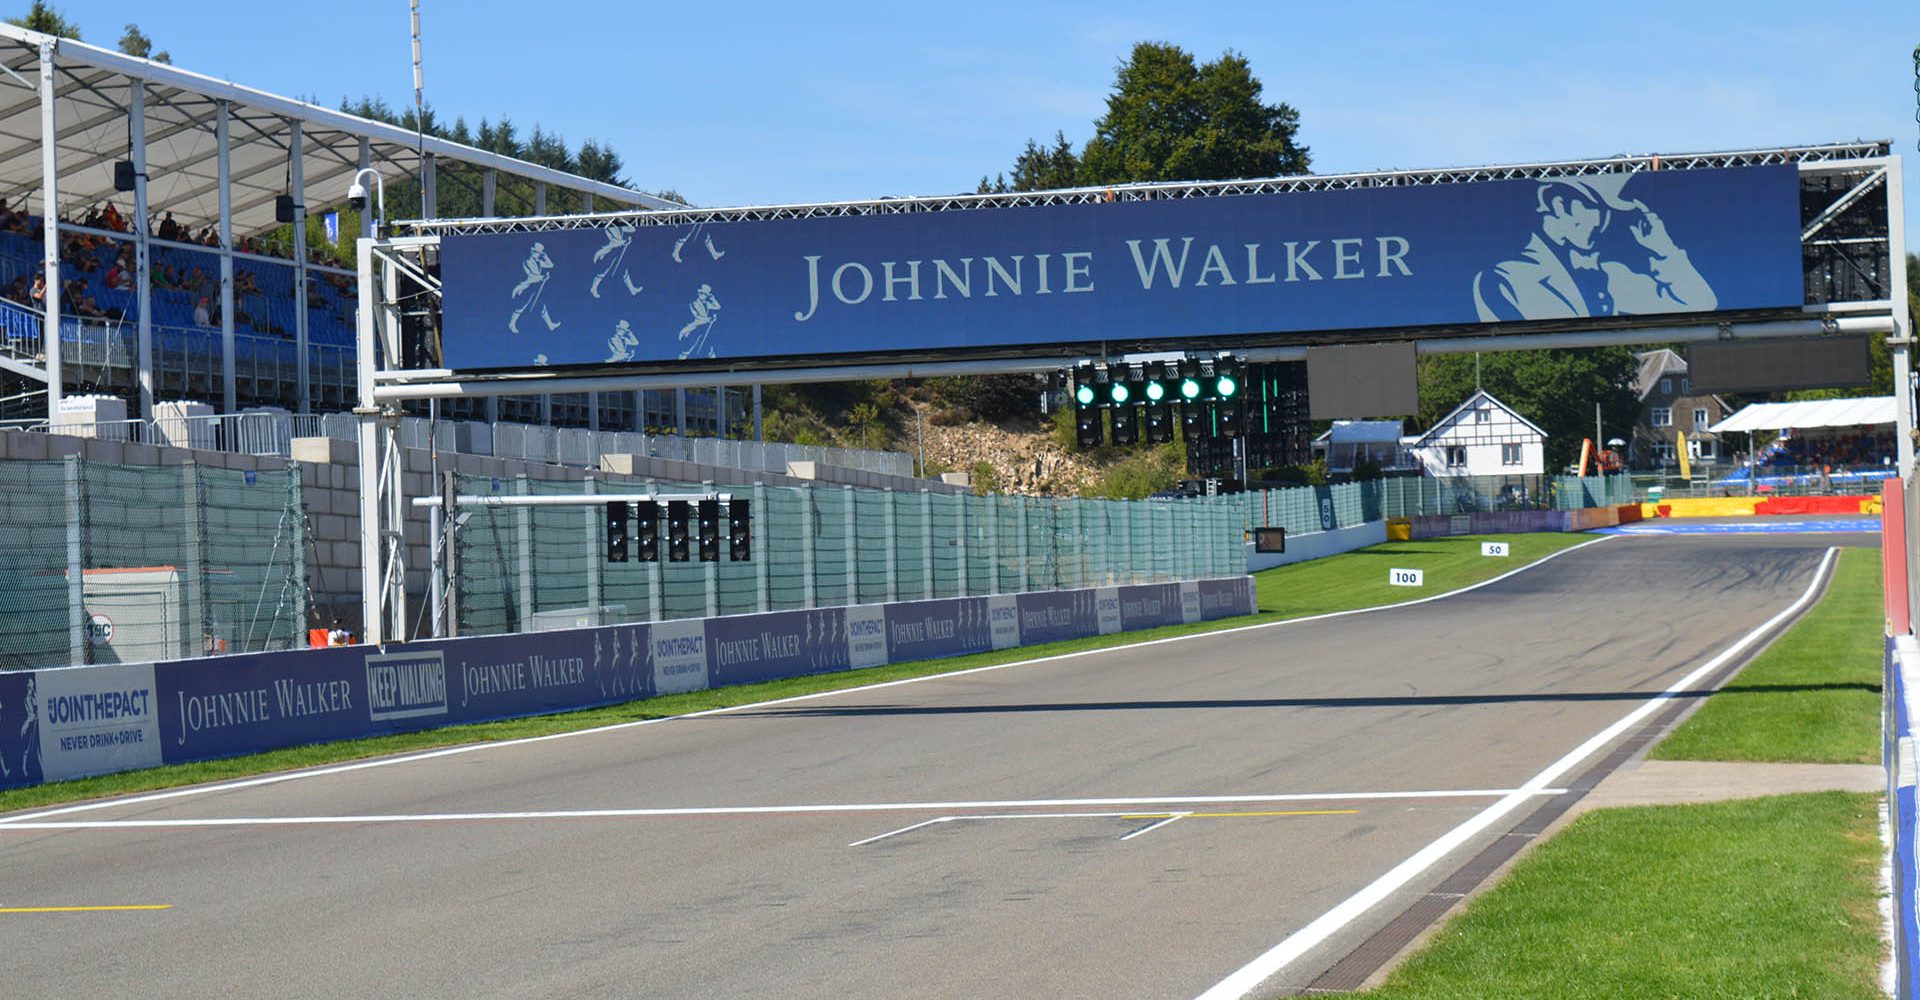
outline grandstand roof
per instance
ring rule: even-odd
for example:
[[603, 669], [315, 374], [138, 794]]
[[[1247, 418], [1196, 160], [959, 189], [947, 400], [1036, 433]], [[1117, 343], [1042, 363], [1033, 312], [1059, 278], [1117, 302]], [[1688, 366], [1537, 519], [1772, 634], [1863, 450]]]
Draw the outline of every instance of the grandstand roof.
[[[42, 180], [39, 74], [40, 46], [52, 43], [55, 69], [55, 126], [59, 156], [57, 198], [61, 212], [70, 215], [117, 196], [124, 211], [131, 197], [114, 192], [113, 163], [128, 157], [129, 91], [134, 80], [144, 81], [150, 207], [155, 214], [171, 211], [185, 219], [204, 221], [218, 218], [216, 117], [219, 102], [229, 102], [233, 223], [236, 234], [255, 233], [275, 226], [275, 197], [287, 192], [289, 152], [294, 121], [302, 128], [305, 193], [314, 207], [340, 201], [358, 164], [361, 140], [369, 144], [370, 165], [391, 180], [418, 172], [421, 147], [439, 163], [459, 162], [593, 195], [615, 206], [665, 207], [671, 204], [641, 192], [429, 136], [421, 143], [413, 131], [86, 44], [0, 23], [0, 195], [18, 206], [20, 198], [37, 198]], [[418, 214], [389, 204], [389, 219]]]
[[1753, 403], [1711, 427], [1711, 432], [1820, 428], [1893, 424], [1896, 420], [1894, 396], [1886, 396], [1776, 403]]

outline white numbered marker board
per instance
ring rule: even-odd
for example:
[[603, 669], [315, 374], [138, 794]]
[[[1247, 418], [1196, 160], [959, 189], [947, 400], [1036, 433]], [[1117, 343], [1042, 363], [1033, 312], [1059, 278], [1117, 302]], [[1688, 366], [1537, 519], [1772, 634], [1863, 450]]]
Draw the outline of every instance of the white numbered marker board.
[[1486, 557], [1509, 557], [1509, 544], [1504, 542], [1483, 542], [1481, 546], [1482, 555]]
[[1391, 585], [1418, 587], [1423, 586], [1424, 571], [1419, 569], [1408, 569], [1394, 568], [1389, 570], [1389, 581]]

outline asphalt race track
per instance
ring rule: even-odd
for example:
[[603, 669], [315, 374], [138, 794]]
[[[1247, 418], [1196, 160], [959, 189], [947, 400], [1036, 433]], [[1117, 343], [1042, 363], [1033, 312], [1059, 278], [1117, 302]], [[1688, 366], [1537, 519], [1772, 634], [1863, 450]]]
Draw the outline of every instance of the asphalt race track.
[[[1170, 641], [717, 714], [0, 818], [0, 902], [6, 996], [495, 997], [1091, 997], [1198, 997], [1286, 940], [1297, 956], [1241, 975], [1275, 996], [1301, 989], [1564, 786], [1535, 777], [1800, 599], [1832, 544], [1873, 544], [1872, 536], [1800, 534], [1609, 537], [1472, 592], [1414, 606]], [[1498, 802], [1520, 803], [1439, 860], [1383, 890], [1381, 877]], [[1378, 905], [1343, 904], [1372, 886]]]

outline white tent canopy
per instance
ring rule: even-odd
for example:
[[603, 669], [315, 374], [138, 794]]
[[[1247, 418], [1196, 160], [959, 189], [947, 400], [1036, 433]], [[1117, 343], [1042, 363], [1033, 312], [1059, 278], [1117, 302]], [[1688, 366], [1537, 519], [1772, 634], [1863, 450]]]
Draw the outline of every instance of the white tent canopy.
[[1799, 429], [1872, 425], [1892, 425], [1896, 422], [1895, 397], [1887, 396], [1794, 402], [1754, 404], [1744, 408], [1708, 429], [1712, 432]]
[[[422, 140], [409, 130], [68, 39], [58, 39], [0, 23], [0, 195], [15, 203], [39, 193], [43, 178], [42, 100], [37, 87], [43, 45], [49, 46], [54, 68], [54, 114], [59, 178], [57, 196], [62, 213], [76, 214], [117, 195], [126, 209], [125, 195], [114, 191], [114, 162], [132, 156], [130, 116], [137, 101], [144, 120], [144, 153], [150, 212], [175, 212], [197, 224], [220, 217], [219, 158], [229, 157], [232, 227], [240, 235], [274, 227], [276, 195], [293, 194], [297, 203], [342, 201], [350, 176], [365, 165], [392, 179], [421, 173], [422, 159], [462, 163], [604, 198], [607, 207], [662, 207], [670, 204], [647, 194], [430, 136]], [[417, 216], [419, 206], [392, 205], [394, 219]], [[222, 108], [227, 117], [225, 149], [217, 132]], [[297, 176], [306, 190], [290, 190]]]

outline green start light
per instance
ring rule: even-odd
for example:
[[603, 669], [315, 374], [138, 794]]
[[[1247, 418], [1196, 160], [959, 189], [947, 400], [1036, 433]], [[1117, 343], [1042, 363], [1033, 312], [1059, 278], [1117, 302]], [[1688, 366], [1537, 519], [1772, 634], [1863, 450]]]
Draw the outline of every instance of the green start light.
[[1183, 399], [1191, 401], [1198, 398], [1201, 390], [1198, 381], [1192, 378], [1187, 378], [1182, 380], [1180, 387], [1180, 393]]
[[1159, 402], [1164, 398], [1166, 391], [1164, 385], [1158, 381], [1151, 381], [1146, 384], [1145, 389], [1145, 395], [1150, 402]]
[[1096, 397], [1093, 388], [1089, 385], [1082, 383], [1077, 386], [1075, 392], [1076, 399], [1080, 405], [1084, 406], [1091, 405]]
[[1223, 399], [1231, 398], [1236, 393], [1238, 388], [1237, 382], [1231, 375], [1221, 375], [1216, 382], [1216, 391], [1218, 396]]
[[1110, 395], [1113, 402], [1117, 404], [1123, 404], [1127, 402], [1129, 397], [1129, 387], [1124, 383], [1113, 383], [1110, 389]]

